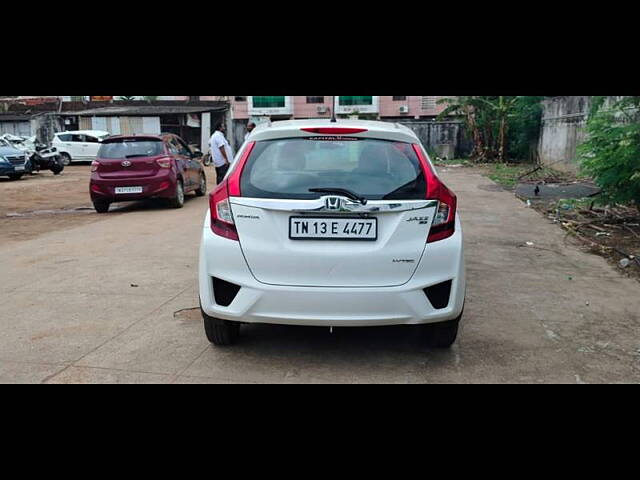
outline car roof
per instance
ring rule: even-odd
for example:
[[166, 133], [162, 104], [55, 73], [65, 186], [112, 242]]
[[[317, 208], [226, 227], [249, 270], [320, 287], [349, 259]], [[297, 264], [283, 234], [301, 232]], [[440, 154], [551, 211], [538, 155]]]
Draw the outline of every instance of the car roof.
[[164, 140], [170, 137], [175, 137], [181, 139], [178, 135], [171, 133], [162, 133], [160, 134], [139, 134], [117, 135], [113, 135], [108, 138], [109, 141], [135, 138], [138, 139], [144, 138], [149, 139], [160, 140]]
[[55, 135], [66, 134], [82, 134], [95, 136], [99, 136], [110, 135], [110, 133], [106, 131], [94, 130], [79, 130], [75, 131], [70, 131], [56, 132]]
[[419, 139], [411, 129], [398, 123], [378, 121], [339, 119], [334, 123], [327, 119], [306, 119], [304, 120], [290, 120], [260, 123], [251, 133], [247, 140], [251, 141], [272, 140], [270, 139], [318, 136], [326, 136], [331, 134], [310, 133], [300, 129], [305, 128], [325, 128], [329, 127], [340, 128], [361, 128], [367, 131], [347, 135], [354, 137], [380, 139], [415, 143], [419, 143]]

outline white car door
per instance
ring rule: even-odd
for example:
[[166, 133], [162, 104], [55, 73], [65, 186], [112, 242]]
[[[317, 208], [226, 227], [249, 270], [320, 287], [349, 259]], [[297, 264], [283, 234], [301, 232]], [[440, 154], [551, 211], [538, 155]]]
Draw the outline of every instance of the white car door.
[[85, 153], [85, 136], [78, 134], [72, 134], [70, 141], [64, 142], [73, 160], [85, 160], [87, 157]]
[[89, 135], [85, 135], [84, 152], [85, 158], [93, 160], [97, 157], [99, 149], [101, 145], [99, 139], [95, 137]]

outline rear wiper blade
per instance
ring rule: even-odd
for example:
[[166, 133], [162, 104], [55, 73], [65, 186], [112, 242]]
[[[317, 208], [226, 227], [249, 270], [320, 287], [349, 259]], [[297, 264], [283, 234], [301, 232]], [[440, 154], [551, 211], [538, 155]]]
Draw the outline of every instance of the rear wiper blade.
[[326, 188], [310, 188], [309, 191], [315, 193], [341, 194], [346, 197], [356, 201], [362, 204], [362, 205], [366, 205], [367, 201], [365, 197], [359, 195], [347, 189], [341, 188], [333, 188], [330, 187]]
[[129, 155], [125, 155], [125, 158], [141, 157], [145, 157], [150, 155], [144, 154], [131, 154]]

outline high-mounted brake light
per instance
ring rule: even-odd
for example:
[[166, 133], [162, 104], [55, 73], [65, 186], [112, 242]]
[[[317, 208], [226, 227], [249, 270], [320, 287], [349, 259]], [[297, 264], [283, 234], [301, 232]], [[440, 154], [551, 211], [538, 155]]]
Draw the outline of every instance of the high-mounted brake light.
[[338, 127], [309, 127], [307, 128], [301, 128], [301, 130], [311, 133], [326, 134], [338, 135], [360, 133], [368, 131], [368, 129], [360, 128]]
[[432, 222], [427, 241], [429, 243], [445, 239], [453, 235], [455, 231], [455, 218], [457, 206], [457, 199], [455, 194], [445, 186], [443, 182], [439, 179], [431, 166], [427, 156], [420, 145], [413, 143], [413, 148], [417, 155], [425, 175], [427, 188], [427, 198], [438, 200], [438, 208]]
[[256, 142], [251, 142], [245, 148], [237, 162], [233, 167], [229, 177], [218, 185], [210, 195], [210, 201], [211, 229], [215, 234], [229, 239], [239, 241], [239, 236], [234, 222], [229, 196], [240, 196], [240, 178], [247, 160]]

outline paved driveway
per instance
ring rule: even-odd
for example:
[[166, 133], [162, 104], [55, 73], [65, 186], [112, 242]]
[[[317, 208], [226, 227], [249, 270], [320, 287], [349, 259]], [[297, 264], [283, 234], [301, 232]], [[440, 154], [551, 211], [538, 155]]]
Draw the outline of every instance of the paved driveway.
[[441, 175], [458, 196], [465, 229], [468, 284], [466, 319], [457, 343], [450, 351], [429, 351], [415, 327], [333, 329], [274, 326], [243, 326], [242, 343], [230, 348], [214, 348], [206, 342], [198, 310], [196, 273], [199, 232], [207, 205], [206, 198], [190, 198], [183, 210], [168, 210], [149, 204], [137, 204], [118, 214], [101, 217], [96, 222], [46, 234], [24, 242], [0, 245], [0, 382], [12, 382], [413, 382], [640, 382], [640, 283], [624, 277], [602, 259], [563, 244], [564, 233], [489, 180], [467, 169], [451, 169]]

